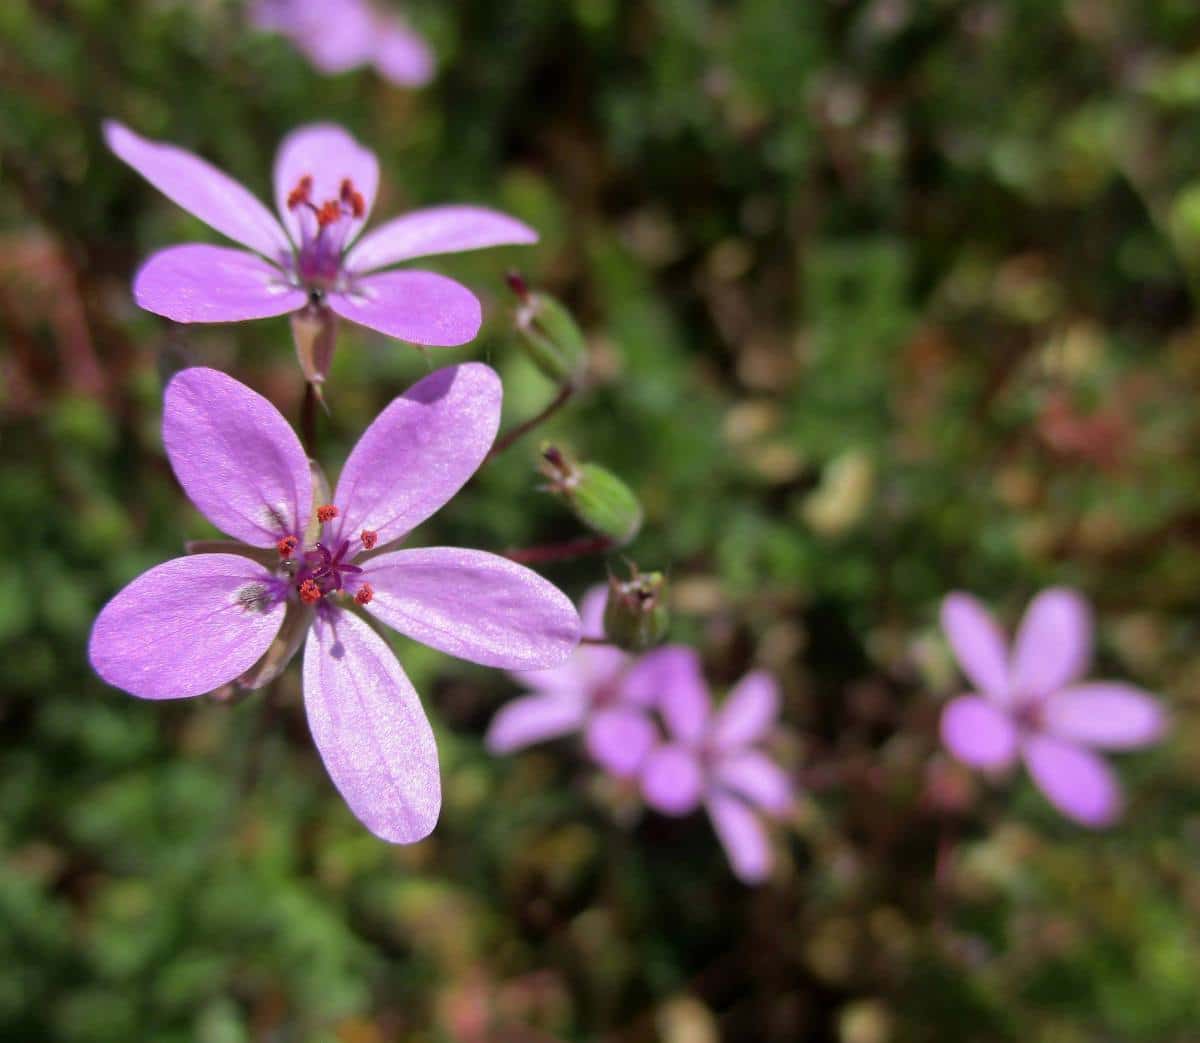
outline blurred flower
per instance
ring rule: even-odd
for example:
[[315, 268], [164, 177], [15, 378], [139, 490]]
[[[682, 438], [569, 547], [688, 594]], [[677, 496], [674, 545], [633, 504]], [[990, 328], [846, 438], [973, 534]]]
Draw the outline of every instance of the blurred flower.
[[1152, 744], [1163, 736], [1167, 720], [1156, 700], [1146, 692], [1121, 682], [1078, 683], [1090, 664], [1093, 624], [1087, 602], [1072, 589], [1054, 588], [1042, 592], [1031, 602], [1017, 633], [1011, 656], [1002, 632], [982, 604], [968, 594], [952, 593], [943, 600], [941, 624], [961, 668], [978, 693], [957, 697], [943, 709], [940, 732], [949, 751], [962, 762], [992, 774], [1010, 770], [1019, 753], [1039, 789], [1062, 814], [1091, 829], [1110, 825], [1120, 816], [1122, 800], [1118, 783], [1107, 763], [1092, 750], [1129, 750]]
[[[649, 713], [660, 691], [654, 686], [659, 676], [655, 652], [636, 660], [611, 645], [587, 643], [579, 645], [573, 656], [555, 668], [514, 674], [516, 681], [532, 690], [508, 703], [495, 716], [486, 735], [487, 748], [495, 755], [507, 754], [542, 741], [582, 731], [589, 755], [607, 772], [620, 779], [636, 775], [659, 736]], [[608, 591], [600, 585], [589, 590], [579, 607], [584, 638], [603, 639], [603, 618]]]
[[435, 371], [393, 401], [367, 429], [347, 460], [331, 502], [314, 505], [314, 475], [294, 432], [268, 401], [235, 380], [212, 369], [192, 368], [179, 373], [165, 390], [163, 441], [176, 476], [199, 511], [237, 542], [207, 541], [201, 552], [156, 566], [130, 583], [105, 606], [91, 629], [90, 663], [107, 682], [145, 699], [171, 699], [203, 694], [239, 677], [245, 687], [262, 687], [279, 674], [311, 629], [303, 664], [304, 698], [310, 729], [327, 769], [352, 811], [376, 835], [393, 842], [415, 842], [433, 829], [441, 805], [435, 740], [416, 693], [382, 637], [343, 604], [352, 601], [378, 620], [440, 651], [484, 665], [510, 669], [548, 667], [567, 657], [578, 641], [579, 621], [573, 606], [558, 590], [528, 569], [485, 552], [452, 548], [388, 549], [452, 498], [483, 461], [499, 427], [501, 387], [493, 370], [470, 363]]
[[431, 81], [434, 71], [434, 57], [427, 43], [400, 18], [380, 12], [364, 0], [257, 0], [251, 7], [251, 19], [258, 28], [283, 34], [322, 74], [338, 74], [370, 63], [382, 77], [399, 86], [421, 86]]
[[380, 271], [413, 258], [500, 245], [536, 242], [536, 233], [519, 221], [489, 209], [471, 206], [444, 206], [415, 211], [383, 224], [355, 243], [375, 200], [379, 177], [377, 157], [337, 125], [315, 124], [294, 130], [281, 144], [274, 166], [275, 195], [282, 225], [251, 192], [199, 157], [173, 146], [144, 139], [119, 123], [107, 121], [103, 131], [111, 149], [174, 202], [250, 251], [197, 243], [172, 246], [150, 256], [134, 278], [134, 296], [141, 307], [179, 322], [219, 322], [271, 317], [310, 307], [331, 309], [336, 315], [400, 339], [428, 346], [455, 346], [473, 340], [481, 323], [480, 303], [469, 290], [448, 277], [425, 271]]
[[767, 837], [754, 809], [772, 816], [783, 816], [793, 803], [792, 784], [782, 769], [755, 745], [766, 737], [777, 721], [780, 700], [776, 681], [764, 671], [754, 672], [741, 679], [715, 714], [695, 650], [681, 646], [667, 646], [658, 652], [656, 688], [659, 693], [658, 705], [672, 740], [658, 747], [647, 759], [642, 774], [642, 792], [648, 804], [666, 815], [686, 816], [703, 802], [736, 875], [746, 883], [760, 883], [771, 871], [771, 855]]

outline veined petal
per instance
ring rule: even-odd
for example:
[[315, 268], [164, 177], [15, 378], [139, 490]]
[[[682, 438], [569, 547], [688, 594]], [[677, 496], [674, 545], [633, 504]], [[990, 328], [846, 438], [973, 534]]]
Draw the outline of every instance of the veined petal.
[[436, 370], [393, 401], [365, 431], [348, 458], [337, 485], [333, 502], [338, 506], [337, 539], [357, 537], [363, 528], [377, 532], [381, 547], [405, 535], [453, 497], [484, 460], [499, 427], [502, 391], [499, 378], [491, 368], [476, 362]]
[[377, 194], [380, 169], [375, 153], [359, 144], [345, 128], [332, 124], [312, 124], [295, 129], [282, 141], [276, 156], [273, 176], [276, 206], [287, 230], [297, 244], [301, 243], [301, 227], [298, 213], [287, 209], [287, 199], [305, 176], [312, 178], [311, 201], [318, 207], [326, 201], [340, 199], [343, 182], [348, 179], [362, 196], [364, 211], [361, 219], [350, 218], [350, 230], [345, 239], [347, 244], [356, 236], [368, 218]]
[[574, 693], [564, 692], [560, 694], [539, 693], [526, 695], [513, 699], [498, 710], [490, 724], [485, 739], [486, 748], [495, 755], [509, 754], [533, 744], [564, 736], [578, 730], [582, 725], [586, 712], [586, 700]]
[[274, 580], [265, 569], [241, 555], [203, 554], [169, 560], [136, 578], [109, 601], [94, 622], [89, 643], [89, 658], [94, 669], [106, 682], [145, 699], [168, 699], [195, 696], [220, 687], [254, 665], [272, 643], [285, 617], [285, 600], [274, 596]]
[[618, 707], [596, 712], [587, 724], [585, 742], [590, 756], [611, 775], [618, 778], [630, 778], [637, 775], [657, 739], [657, 732], [650, 718], [641, 710]]
[[716, 779], [722, 785], [772, 815], [782, 815], [787, 813], [793, 801], [793, 792], [791, 782], [787, 774], [765, 754], [756, 750], [742, 750], [719, 760], [715, 770]]
[[974, 597], [964, 593], [956, 592], [945, 596], [941, 608], [941, 622], [943, 630], [961, 669], [978, 691], [1001, 703], [1009, 700], [1009, 669], [1007, 644], [1003, 634], [986, 608]]
[[745, 883], [752, 885], [763, 882], [770, 874], [772, 857], [766, 832], [753, 811], [738, 798], [720, 793], [713, 793], [707, 799], [706, 806], [715, 831], [725, 851], [735, 875]]
[[416, 693], [388, 646], [365, 622], [346, 611], [319, 612], [305, 650], [303, 673], [304, 700], [311, 733], [331, 778], [355, 816], [375, 835], [392, 843], [411, 843], [428, 835], [437, 822], [441, 801], [438, 755], [433, 733]]
[[1014, 645], [1011, 683], [1013, 692], [1026, 697], [1045, 697], [1081, 677], [1086, 670], [1091, 657], [1092, 629], [1091, 614], [1087, 602], [1077, 592], [1064, 588], [1051, 588], [1040, 593], [1030, 604], [1018, 630]]
[[427, 346], [457, 346], [470, 342], [477, 334], [482, 321], [481, 305], [474, 294], [455, 280], [431, 272], [402, 270], [379, 272], [357, 278], [351, 291], [331, 293], [327, 298], [330, 308], [343, 318], [407, 342]]
[[1111, 769], [1099, 755], [1048, 735], [1037, 735], [1026, 740], [1022, 751], [1027, 768], [1041, 791], [1062, 814], [1088, 828], [1102, 828], [1118, 820], [1122, 810], [1122, 800], [1119, 785]]
[[426, 41], [406, 25], [394, 18], [388, 20], [386, 25], [378, 34], [374, 56], [375, 65], [381, 75], [391, 83], [401, 86], [422, 86], [433, 78], [435, 63], [434, 55]]
[[307, 458], [293, 430], [270, 402], [233, 378], [210, 368], [196, 367], [181, 371], [171, 380], [164, 395], [163, 442], [176, 475], [193, 504], [219, 529], [249, 545], [269, 548], [285, 535], [302, 533], [312, 508], [312, 482]]
[[734, 687], [714, 716], [710, 737], [715, 749], [729, 750], [750, 745], [764, 738], [776, 723], [780, 702], [778, 683], [767, 671], [756, 671], [749, 674]]
[[1016, 728], [1010, 716], [992, 702], [980, 696], [968, 695], [954, 699], [945, 706], [941, 719], [941, 735], [944, 743], [953, 756], [970, 766], [990, 771], [1001, 771], [1011, 766], [1018, 752], [1018, 737]]
[[351, 272], [364, 273], [419, 257], [460, 252], [502, 245], [536, 243], [538, 234], [520, 221], [499, 212], [478, 206], [448, 205], [414, 211], [391, 220], [366, 234], [347, 256], [346, 266]]
[[655, 706], [661, 713], [672, 737], [687, 745], [698, 745], [707, 730], [711, 711], [711, 702], [697, 653], [691, 648], [681, 645], [667, 645], [643, 655], [630, 669], [623, 682], [622, 693], [626, 702], [650, 708]]
[[199, 244], [182, 244], [159, 251], [149, 257], [135, 275], [133, 286], [134, 299], [141, 308], [181, 323], [208, 322], [233, 322], [272, 317], [293, 312], [303, 307], [307, 299], [305, 292], [288, 283], [280, 269], [251, 253], [240, 249]]
[[642, 768], [640, 781], [643, 797], [648, 805], [662, 813], [673, 816], [687, 815], [698, 806], [704, 789], [704, 778], [699, 758], [692, 749], [673, 743], [659, 745], [647, 756]]
[[284, 230], [264, 204], [243, 186], [198, 156], [172, 145], [143, 138], [117, 121], [108, 120], [103, 125], [105, 139], [111, 150], [175, 203], [226, 236], [277, 262], [291, 252]]
[[489, 666], [513, 670], [544, 668], [567, 658], [579, 642], [579, 618], [573, 605], [561, 591], [528, 568], [487, 552], [454, 548], [423, 548], [392, 552], [366, 561], [364, 575], [374, 587], [374, 597], [365, 608], [374, 616], [405, 635], [453, 656]]
[[1118, 682], [1095, 682], [1069, 687], [1047, 698], [1042, 709], [1045, 730], [1060, 738], [1087, 746], [1112, 750], [1135, 749], [1155, 743], [1163, 737], [1167, 726], [1166, 715], [1157, 699], [1135, 686]]

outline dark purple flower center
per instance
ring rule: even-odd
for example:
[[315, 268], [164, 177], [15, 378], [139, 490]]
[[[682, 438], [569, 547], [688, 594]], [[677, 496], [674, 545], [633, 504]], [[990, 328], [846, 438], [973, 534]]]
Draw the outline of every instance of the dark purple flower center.
[[[326, 597], [343, 591], [353, 595], [359, 605], [370, 603], [374, 593], [372, 586], [360, 578], [364, 569], [348, 560], [362, 551], [374, 549], [378, 539], [378, 532], [364, 528], [353, 548], [351, 538], [344, 538], [334, 547], [329, 543], [319, 540], [310, 548], [295, 556], [301, 542], [293, 535], [286, 535], [278, 541], [277, 547], [281, 560], [281, 566], [302, 602], [308, 605], [315, 605]], [[334, 505], [323, 505], [316, 508], [316, 518], [323, 528], [339, 516], [339, 511]]]
[[354, 221], [361, 220], [365, 213], [365, 200], [349, 178], [342, 180], [338, 197], [318, 203], [312, 199], [313, 177], [305, 174], [287, 196], [287, 209], [297, 216], [302, 240], [294, 260], [295, 275], [309, 291], [324, 292], [336, 286], [342, 274], [341, 259], [346, 240]]
[[1013, 709], [1013, 719], [1019, 731], [1026, 734], [1042, 731], [1044, 727], [1044, 713], [1042, 700], [1028, 698], [1018, 702]]

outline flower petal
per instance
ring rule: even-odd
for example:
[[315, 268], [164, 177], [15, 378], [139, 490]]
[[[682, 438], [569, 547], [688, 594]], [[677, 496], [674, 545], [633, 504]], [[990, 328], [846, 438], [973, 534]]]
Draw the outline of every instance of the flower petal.
[[428, 835], [437, 822], [441, 801], [438, 755], [433, 733], [417, 695], [389, 647], [364, 621], [349, 613], [337, 610], [319, 614], [305, 650], [303, 669], [304, 700], [310, 731], [332, 780], [355, 816], [376, 836], [393, 843], [412, 843]]
[[1089, 605], [1077, 592], [1064, 588], [1051, 588], [1040, 593], [1030, 604], [1018, 630], [1014, 645], [1011, 681], [1013, 692], [1025, 697], [1045, 697], [1082, 676], [1091, 658], [1092, 623]]
[[622, 686], [622, 696], [626, 702], [647, 707], [657, 707], [662, 714], [669, 733], [677, 740], [688, 745], [698, 744], [705, 735], [711, 710], [711, 702], [697, 653], [691, 648], [681, 645], [667, 645], [642, 656], [629, 671]]
[[953, 756], [970, 766], [990, 771], [1001, 771], [1012, 765], [1018, 750], [1017, 731], [1010, 716], [984, 697], [969, 695], [954, 699], [944, 707], [941, 719], [941, 735], [944, 743]]
[[397, 19], [389, 19], [387, 25], [378, 35], [374, 57], [375, 65], [380, 74], [391, 83], [401, 86], [421, 86], [429, 82], [434, 74], [435, 62], [433, 54], [425, 40]]
[[595, 713], [587, 725], [585, 740], [589, 755], [612, 776], [619, 778], [630, 778], [637, 775], [657, 739], [656, 729], [647, 715], [642, 711], [624, 708], [613, 708]]
[[588, 589], [580, 603], [579, 610], [583, 635], [591, 639], [599, 640], [605, 638], [604, 623], [604, 614], [608, 596], [608, 589], [605, 585], [597, 584]]
[[425, 346], [457, 346], [470, 342], [477, 334], [482, 321], [481, 307], [477, 298], [464, 286], [452, 279], [431, 272], [404, 270], [379, 272], [359, 278], [350, 292], [331, 293], [327, 299], [332, 310], [344, 318], [395, 338]]
[[210, 368], [194, 367], [177, 373], [164, 393], [163, 442], [176, 475], [191, 501], [214, 525], [242, 542], [259, 547], [272, 547], [282, 536], [302, 534], [312, 508], [312, 483], [307, 458], [293, 430], [270, 402], [233, 378]]
[[714, 715], [710, 737], [715, 749], [729, 750], [750, 745], [764, 738], [777, 721], [780, 703], [779, 689], [775, 678], [765, 671], [755, 671], [743, 678], [732, 690]]
[[1112, 771], [1102, 758], [1092, 752], [1047, 735], [1036, 735], [1027, 740], [1023, 748], [1024, 761], [1032, 777], [1045, 796], [1063, 815], [1089, 828], [1100, 828], [1113, 824], [1121, 814], [1122, 799], [1118, 783]]
[[1088, 746], [1113, 750], [1135, 749], [1159, 741], [1164, 735], [1167, 725], [1166, 715], [1158, 701], [1150, 694], [1134, 686], [1118, 682], [1095, 682], [1067, 688], [1049, 697], [1042, 706], [1045, 730], [1065, 740]]
[[534, 744], [563, 736], [579, 730], [583, 722], [587, 706], [586, 700], [567, 693], [557, 694], [545, 694], [537, 693], [515, 698], [502, 707], [493, 717], [485, 738], [486, 748], [494, 755], [508, 754]]
[[357, 537], [363, 528], [376, 531], [381, 546], [402, 537], [451, 499], [485, 459], [499, 426], [502, 391], [498, 376], [488, 367], [476, 362], [436, 370], [395, 400], [371, 423], [351, 452], [338, 482], [333, 501], [340, 510], [335, 539]]
[[224, 685], [255, 664], [271, 644], [285, 619], [285, 600], [271, 596], [275, 583], [267, 570], [241, 555], [203, 554], [170, 560], [137, 577], [110, 600], [97, 617], [90, 636], [89, 655], [92, 666], [105, 681], [143, 699], [169, 699], [199, 695]]
[[766, 833], [754, 812], [738, 798], [714, 792], [705, 803], [715, 831], [725, 851], [735, 875], [745, 883], [752, 885], [763, 882], [770, 874], [772, 857]]
[[1001, 703], [1009, 698], [1007, 643], [1003, 634], [986, 608], [974, 597], [965, 593], [955, 592], [944, 597], [941, 608], [941, 625], [961, 669], [978, 691]]
[[335, 16], [331, 17], [329, 0], [258, 0], [252, 10], [252, 19], [258, 28], [277, 31], [287, 37], [312, 63], [321, 72], [332, 74], [347, 71], [369, 60], [375, 52], [374, 21], [368, 5], [360, 0], [339, 0]]
[[200, 244], [183, 244], [158, 251], [147, 259], [134, 277], [133, 293], [139, 307], [177, 322], [233, 322], [272, 317], [296, 311], [305, 305], [307, 298], [303, 291], [289, 284], [279, 268], [244, 250]]
[[715, 772], [717, 780], [726, 787], [770, 814], [785, 815], [793, 803], [792, 784], [787, 774], [765, 754], [756, 750], [745, 750], [720, 759]]
[[530, 569], [493, 554], [473, 550], [437, 547], [395, 551], [366, 561], [364, 575], [374, 587], [374, 597], [365, 608], [378, 619], [407, 636], [446, 653], [487, 666], [513, 670], [543, 668], [566, 659], [579, 643], [579, 619], [573, 604], [562, 592]]
[[311, 200], [318, 207], [326, 201], [339, 199], [343, 182], [348, 179], [362, 196], [365, 209], [361, 219], [351, 219], [344, 242], [349, 244], [369, 217], [378, 190], [379, 168], [375, 153], [359, 144], [345, 128], [332, 124], [311, 124], [293, 130], [281, 143], [276, 156], [273, 175], [276, 207], [288, 232], [297, 246], [301, 241], [300, 209], [291, 212], [287, 206], [288, 197], [304, 176], [312, 177]]
[[117, 121], [108, 120], [103, 125], [104, 138], [111, 150], [172, 201], [227, 237], [277, 261], [290, 254], [290, 247], [282, 228], [264, 204], [242, 185], [206, 161], [190, 152], [172, 145], [143, 138]]
[[675, 816], [687, 815], [698, 806], [703, 792], [703, 777], [699, 759], [691, 749], [675, 744], [665, 744], [652, 751], [645, 760], [641, 774], [641, 789], [647, 804], [664, 814]]
[[388, 221], [363, 237], [348, 254], [345, 265], [350, 272], [363, 273], [390, 266], [405, 260], [434, 255], [460, 252], [502, 245], [535, 243], [538, 239], [537, 233], [522, 222], [499, 212], [478, 206], [447, 205], [414, 211]]

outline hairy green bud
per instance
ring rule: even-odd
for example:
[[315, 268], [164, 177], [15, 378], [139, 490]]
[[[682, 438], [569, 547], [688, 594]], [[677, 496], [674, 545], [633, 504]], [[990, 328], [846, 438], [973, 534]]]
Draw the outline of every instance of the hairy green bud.
[[605, 635], [616, 646], [631, 652], [645, 651], [657, 644], [665, 637], [669, 624], [669, 612], [666, 602], [666, 580], [661, 572], [640, 572], [636, 566], [631, 566], [632, 574], [626, 581], [610, 574], [608, 595], [604, 616]]
[[586, 343], [582, 333], [568, 309], [555, 298], [545, 293], [532, 291], [519, 274], [511, 272], [506, 279], [518, 298], [518, 305], [514, 314], [515, 326], [525, 351], [537, 367], [550, 379], [560, 385], [574, 385], [582, 373], [586, 359]]
[[578, 519], [591, 530], [612, 540], [615, 546], [622, 546], [630, 542], [640, 530], [644, 514], [638, 499], [625, 483], [609, 470], [596, 464], [575, 462], [555, 446], [546, 445], [542, 452], [542, 471], [550, 480], [549, 490], [561, 496]]

